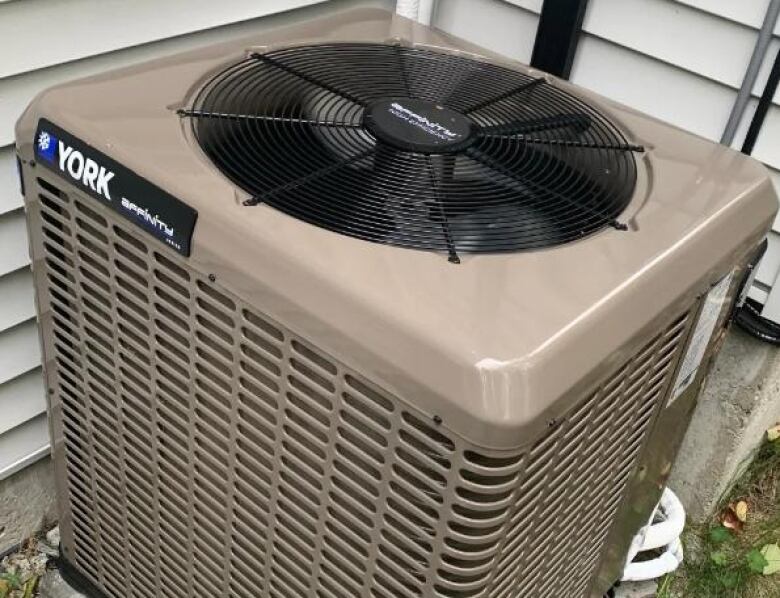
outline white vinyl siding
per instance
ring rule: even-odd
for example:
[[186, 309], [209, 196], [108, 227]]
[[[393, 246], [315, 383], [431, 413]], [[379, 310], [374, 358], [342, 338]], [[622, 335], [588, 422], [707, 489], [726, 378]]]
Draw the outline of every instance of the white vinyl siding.
[[[31, 319], [4, 331], [0, 337], [0, 379], [7, 382], [37, 367], [40, 363], [40, 350], [35, 320]], [[4, 386], [0, 386], [1, 391]]]
[[211, 0], [70, 0], [23, 0], [8, 4], [0, 9], [0, 38], [11, 48], [25, 49], [12, 54], [13, 59], [0, 62], [0, 77], [6, 77], [121, 49], [256, 18], [316, 3], [323, 0], [233, 0], [217, 3]]
[[47, 453], [48, 439], [38, 338], [34, 315], [34, 304], [25, 224], [13, 147], [15, 121], [32, 98], [43, 89], [65, 81], [258, 32], [273, 27], [355, 5], [393, 6], [392, 0], [230, 0], [224, 3], [207, 0], [0, 0], [0, 39], [5, 50], [0, 68], [0, 480]]
[[[721, 137], [752, 53], [768, 2], [762, 0], [590, 0], [583, 24], [583, 33], [570, 76], [573, 82], [714, 141]], [[525, 62], [530, 62], [542, 0], [442, 0], [433, 24], [445, 30]], [[770, 168], [776, 187], [780, 190], [780, 96], [778, 92], [752, 154]], [[758, 284], [750, 294], [762, 302], [767, 296], [765, 289], [772, 286], [780, 271], [780, 221], [779, 217], [769, 238], [770, 248], [757, 276]], [[780, 44], [780, 24], [763, 63], [749, 106], [737, 134], [734, 146], [740, 147]]]
[[0, 334], [10, 328], [33, 318], [35, 314], [32, 280], [30, 268], [24, 267], [0, 277], [0, 294], [2, 309], [0, 309]]
[[433, 24], [444, 31], [463, 38], [490, 50], [525, 63], [529, 63], [533, 47], [539, 18], [537, 14], [519, 6], [529, 4], [540, 10], [541, 2], [505, 2], [498, 0], [439, 0]]
[[24, 210], [20, 208], [0, 216], [0, 273], [5, 274], [19, 269], [29, 264], [29, 255], [26, 232]]
[[[46, 413], [44, 411], [0, 435], [0, 479], [3, 479], [15, 473], [27, 465], [49, 454], [49, 433]], [[24, 400], [37, 400], [37, 396], [33, 395]], [[19, 399], [25, 398], [21, 395]]]
[[[768, 5], [768, 0], [678, 0], [679, 3], [698, 8], [702, 10], [735, 22], [750, 26], [756, 29], [760, 28]], [[780, 23], [774, 32], [780, 35]]]
[[[15, 154], [12, 147], [7, 146], [0, 149], [0, 218], [6, 213], [21, 208], [23, 203], [21, 195], [19, 191], [19, 184], [16, 169]], [[3, 101], [0, 101], [0, 111], [2, 111]]]
[[[45, 409], [45, 399], [43, 381], [40, 368], [36, 368], [24, 374], [18, 376], [0, 387], [0, 413], [4, 414], [0, 422], [0, 435], [9, 431], [40, 415]], [[20, 396], [27, 396], [30, 400], [22, 401], [16, 400]]]

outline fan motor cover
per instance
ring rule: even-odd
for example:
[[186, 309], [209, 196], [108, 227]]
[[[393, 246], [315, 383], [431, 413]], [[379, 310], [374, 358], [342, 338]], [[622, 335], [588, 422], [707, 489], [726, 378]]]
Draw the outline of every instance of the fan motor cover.
[[355, 10], [55, 87], [37, 97], [18, 122], [17, 134], [49, 402], [64, 559], [96, 596], [464, 597], [601, 596], [619, 575], [631, 537], [651, 514], [693, 410], [698, 390], [726, 326], [747, 265], [772, 223], [778, 204], [765, 168], [746, 157], [567, 83], [380, 10]]

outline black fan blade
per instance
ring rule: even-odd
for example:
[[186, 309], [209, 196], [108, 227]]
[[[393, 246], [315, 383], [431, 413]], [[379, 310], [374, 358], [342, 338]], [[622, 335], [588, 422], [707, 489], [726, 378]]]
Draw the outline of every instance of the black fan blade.
[[592, 118], [586, 114], [560, 114], [551, 116], [529, 120], [520, 120], [504, 124], [485, 127], [481, 130], [483, 135], [489, 135], [510, 136], [551, 131], [556, 131], [560, 134], [570, 131], [576, 134], [585, 131], [591, 126]]

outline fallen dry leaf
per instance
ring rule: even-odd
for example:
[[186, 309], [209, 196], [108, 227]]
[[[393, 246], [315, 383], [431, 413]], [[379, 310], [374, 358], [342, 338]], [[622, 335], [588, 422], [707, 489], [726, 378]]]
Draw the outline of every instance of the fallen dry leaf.
[[737, 518], [743, 523], [747, 522], [748, 510], [748, 505], [746, 501], [740, 501], [732, 508]]
[[721, 518], [721, 522], [723, 526], [734, 531], [735, 533], [739, 533], [743, 530], [744, 524], [737, 516], [734, 509], [730, 506], [722, 513]]
[[770, 442], [777, 441], [780, 437], [780, 423], [767, 430], [767, 437]]

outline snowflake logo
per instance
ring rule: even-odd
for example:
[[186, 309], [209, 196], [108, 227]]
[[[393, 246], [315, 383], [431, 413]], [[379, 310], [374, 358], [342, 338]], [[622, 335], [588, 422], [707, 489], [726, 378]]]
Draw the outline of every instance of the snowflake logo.
[[36, 152], [39, 157], [42, 158], [51, 163], [55, 162], [56, 156], [58, 139], [46, 131], [40, 131], [37, 138], [37, 148]]
[[46, 151], [50, 148], [51, 144], [51, 136], [46, 132], [44, 131], [40, 133], [38, 140], [38, 148], [42, 151]]

